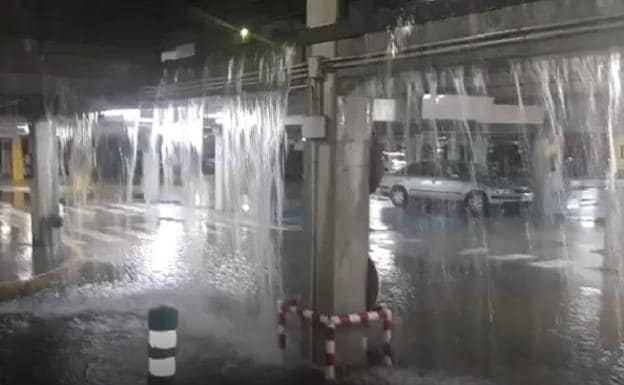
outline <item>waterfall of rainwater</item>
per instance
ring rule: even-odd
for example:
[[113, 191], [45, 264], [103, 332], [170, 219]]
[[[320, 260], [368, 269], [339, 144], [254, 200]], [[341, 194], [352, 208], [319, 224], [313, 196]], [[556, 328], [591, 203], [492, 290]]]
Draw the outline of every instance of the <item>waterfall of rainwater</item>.
[[[204, 102], [200, 99], [192, 99], [182, 102], [172, 102], [154, 108], [153, 125], [149, 142], [150, 148], [148, 152], [153, 155], [158, 153], [157, 147], [160, 140], [160, 154], [162, 158], [163, 178], [161, 200], [170, 201], [180, 201], [189, 206], [201, 205], [202, 201], [201, 197], [206, 188], [203, 184], [201, 165], [203, 150], [203, 134]], [[144, 192], [147, 202], [154, 200], [158, 193], [150, 189]], [[148, 162], [151, 167], [159, 167], [159, 162]], [[156, 169], [146, 173], [151, 176], [158, 175]], [[143, 187], [154, 185], [147, 182]], [[158, 188], [158, 184], [152, 187]]]
[[[284, 53], [262, 59], [259, 64], [259, 81], [264, 91], [250, 93], [242, 92], [241, 76], [244, 64], [238, 62], [238, 71], [230, 71], [230, 82], [235, 94], [226, 99], [221, 121], [222, 127], [222, 150], [223, 168], [224, 208], [243, 221], [250, 220], [255, 222], [254, 248], [253, 253], [259, 269], [263, 274], [260, 291], [269, 295], [261, 295], [259, 302], [266, 300], [273, 301], [281, 288], [279, 270], [281, 234], [280, 227], [282, 218], [284, 197], [284, 163], [287, 148], [284, 121], [286, 115], [289, 80], [289, 70], [292, 58], [292, 49], [286, 49]], [[272, 309], [272, 303], [268, 303], [264, 309]]]
[[62, 183], [71, 187], [71, 195], [67, 197], [71, 201], [73, 205], [85, 205], [89, 197], [89, 192], [92, 187], [92, 173], [95, 165], [94, 146], [94, 127], [97, 122], [97, 116], [94, 114], [77, 115], [73, 118], [64, 118], [52, 119], [52, 124], [55, 125], [60, 144], [60, 156]]
[[140, 112], [133, 115], [130, 121], [124, 121], [124, 126], [129, 146], [129, 152], [123, 156], [124, 162], [126, 182], [126, 192], [125, 196], [126, 202], [131, 203], [133, 199], [133, 188], [135, 172], [136, 172], [138, 143], [140, 119]]

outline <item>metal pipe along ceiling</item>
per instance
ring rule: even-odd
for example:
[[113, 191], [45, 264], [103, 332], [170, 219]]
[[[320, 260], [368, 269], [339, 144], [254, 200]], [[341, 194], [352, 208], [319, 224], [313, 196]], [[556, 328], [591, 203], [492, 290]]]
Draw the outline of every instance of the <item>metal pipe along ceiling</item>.
[[[406, 47], [402, 52], [391, 59], [396, 60], [407, 59], [424, 56], [431, 56], [452, 53], [470, 49], [484, 48], [539, 40], [543, 40], [573, 35], [619, 29], [624, 29], [624, 14], [610, 17], [588, 18], [562, 23], [528, 27], [480, 34], [465, 37], [415, 45]], [[337, 69], [348, 68], [377, 63], [388, 60], [390, 56], [384, 51], [370, 54], [334, 58], [327, 61], [331, 67]]]
[[[405, 60], [420, 57], [440, 55], [459, 52], [467, 50], [493, 47], [583, 34], [621, 29], [624, 30], [624, 14], [615, 16], [584, 18], [560, 23], [526, 27], [485, 33], [475, 35], [408, 46], [397, 55], [392, 57], [385, 51], [333, 58], [325, 60], [325, 65], [336, 70], [376, 64], [390, 59], [395, 60]], [[163, 86], [171, 93], [190, 93], [204, 91], [217, 92], [226, 90], [225, 84], [228, 78], [218, 77], [173, 84]], [[257, 71], [243, 74], [242, 83], [245, 87], [252, 87], [259, 84]], [[307, 76], [306, 62], [293, 65], [293, 79], [300, 80]], [[150, 87], [148, 93], [154, 95], [160, 87]]]

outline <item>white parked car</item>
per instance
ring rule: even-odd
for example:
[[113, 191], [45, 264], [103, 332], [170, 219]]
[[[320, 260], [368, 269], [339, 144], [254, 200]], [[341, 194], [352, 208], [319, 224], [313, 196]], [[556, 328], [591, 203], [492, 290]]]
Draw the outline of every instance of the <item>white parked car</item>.
[[510, 205], [518, 206], [527, 205], [533, 202], [534, 194], [528, 186], [514, 183], [508, 180], [502, 179], [495, 180], [487, 176], [487, 170], [481, 166], [471, 163], [456, 161], [429, 162], [413, 163], [398, 171], [384, 176], [380, 184], [380, 193], [389, 196], [395, 206], [404, 207], [408, 206], [412, 198], [438, 200], [455, 202], [463, 204], [466, 210], [473, 215], [487, 215], [491, 206]]

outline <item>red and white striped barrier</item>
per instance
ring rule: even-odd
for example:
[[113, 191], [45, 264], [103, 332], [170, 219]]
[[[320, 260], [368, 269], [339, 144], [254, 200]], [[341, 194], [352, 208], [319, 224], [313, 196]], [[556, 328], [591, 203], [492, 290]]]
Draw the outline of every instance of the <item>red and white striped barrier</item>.
[[[393, 365], [391, 348], [392, 330], [392, 311], [383, 305], [376, 310], [368, 312], [329, 316], [321, 314], [317, 315], [311, 310], [297, 308], [296, 301], [291, 300], [289, 301], [278, 301], [277, 305], [278, 319], [278, 345], [283, 351], [286, 347], [286, 335], [285, 331], [286, 321], [286, 314], [293, 314], [298, 316], [302, 322], [305, 320], [321, 326], [325, 328], [326, 336], [326, 379], [331, 380], [335, 380], [335, 367], [336, 363], [335, 354], [336, 329], [339, 327], [347, 327], [357, 325], [368, 326], [370, 322], [382, 321], [383, 326], [384, 336], [383, 355], [384, 365], [390, 367]], [[367, 349], [366, 338], [363, 341], [363, 348]]]

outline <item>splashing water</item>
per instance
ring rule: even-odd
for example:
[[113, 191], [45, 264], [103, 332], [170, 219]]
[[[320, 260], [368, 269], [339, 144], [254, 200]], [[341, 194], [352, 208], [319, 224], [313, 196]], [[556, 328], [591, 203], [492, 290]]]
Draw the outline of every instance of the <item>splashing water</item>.
[[[170, 103], [163, 107], [154, 107], [153, 125], [150, 136], [148, 153], [153, 154], [158, 152], [156, 147], [160, 139], [160, 153], [162, 157], [163, 172], [162, 197], [165, 201], [180, 201], [189, 206], [200, 205], [205, 202], [201, 197], [206, 188], [203, 184], [201, 165], [203, 149], [203, 131], [204, 105], [202, 100], [193, 99], [176, 104]], [[150, 203], [158, 193], [149, 189], [144, 193]], [[158, 162], [148, 162], [150, 168], [158, 166]], [[147, 175], [157, 175], [156, 170], [151, 170]], [[175, 188], [180, 185], [180, 189]]]
[[[261, 85], [269, 90], [258, 93], [242, 93], [232, 97], [226, 101], [223, 113], [222, 128], [223, 184], [224, 208], [245, 218], [249, 218], [258, 224], [254, 240], [256, 247], [256, 260], [267, 279], [262, 286], [267, 295], [259, 299], [272, 301], [281, 289], [281, 281], [279, 273], [281, 234], [279, 229], [281, 225], [284, 199], [284, 162], [287, 150], [284, 121], [286, 115], [289, 80], [288, 72], [291, 65], [292, 51], [288, 49], [281, 55], [277, 55], [261, 60], [259, 79]], [[274, 232], [274, 223], [278, 231]], [[272, 303], [267, 307], [272, 309]]]
[[92, 173], [93, 169], [96, 165], [96, 161], [94, 147], [94, 127], [97, 123], [97, 116], [93, 114], [76, 115], [73, 119], [53, 119], [51, 123], [55, 126], [60, 145], [60, 170], [62, 179], [62, 183], [71, 186], [71, 202], [75, 205], [85, 205], [88, 199], [90, 190], [93, 186]]

